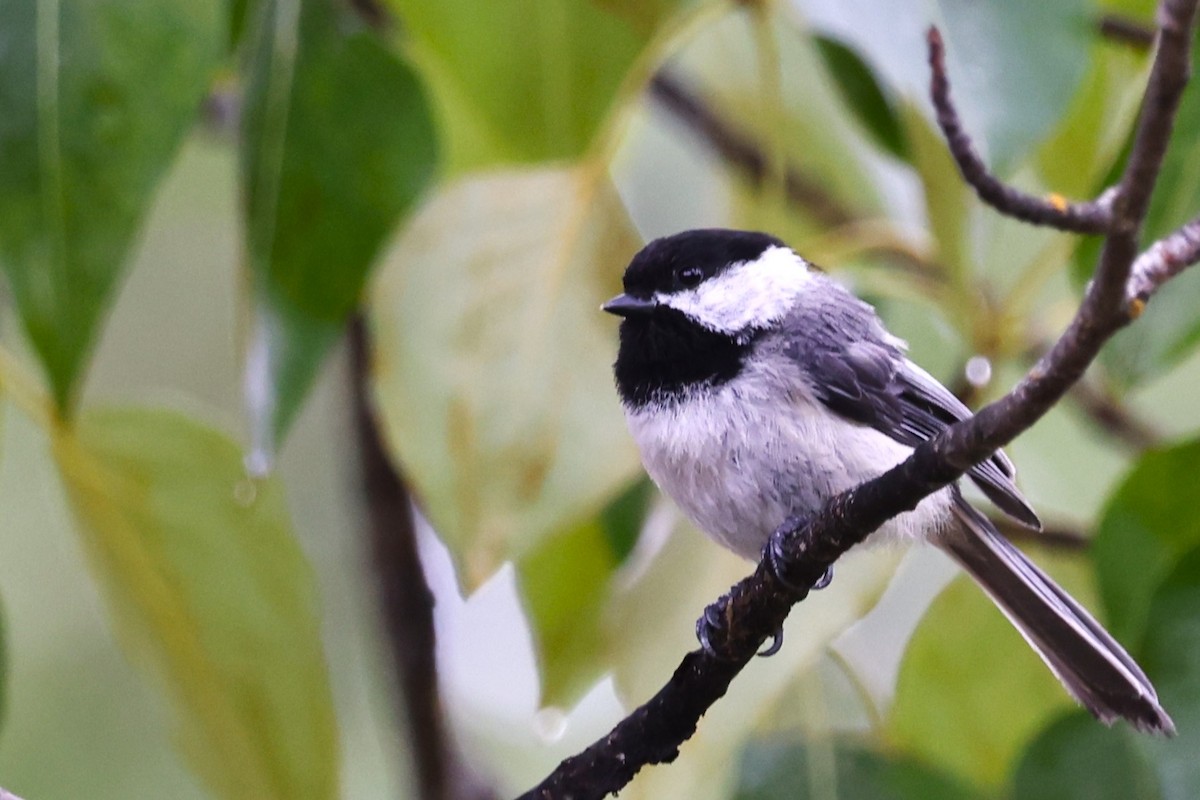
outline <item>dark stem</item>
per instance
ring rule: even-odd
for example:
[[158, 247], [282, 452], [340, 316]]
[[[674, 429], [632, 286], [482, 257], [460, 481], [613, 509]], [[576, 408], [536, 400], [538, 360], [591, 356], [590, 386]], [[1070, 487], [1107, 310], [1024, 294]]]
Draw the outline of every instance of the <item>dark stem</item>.
[[[1164, 268], [1165, 255], [1151, 248], [1140, 260], [1131, 280], [1136, 242], [1189, 69], [1191, 40], [1197, 0], [1165, 0], [1159, 11], [1163, 33], [1150, 78], [1131, 155], [1118, 189], [1096, 276], [1071, 324], [1050, 350], [1010, 393], [915, 449], [909, 458], [884, 474], [829, 500], [817, 514], [803, 520], [790, 520], [773, 534], [770, 548], [784, 556], [772, 567], [765, 558], [751, 576], [739, 582], [705, 614], [725, 623], [710, 632], [710, 642], [723, 659], [697, 651], [688, 654], [664, 689], [585, 751], [564, 761], [546, 780], [521, 797], [534, 800], [601, 798], [620, 789], [645, 765], [674, 760], [680, 744], [693, 734], [699, 719], [786, 618], [792, 605], [802, 599], [838, 557], [891, 517], [915, 507], [923, 498], [953, 481], [1029, 427], [1057, 403], [1085, 371], [1105, 341], [1137, 315], [1143, 294], [1128, 303], [1126, 283], [1143, 285], [1146, 298], [1181, 268]], [[931, 62], [940, 61], [940, 36], [930, 35]], [[1194, 248], [1179, 244], [1173, 252], [1200, 255]], [[1192, 241], [1179, 231], [1171, 237]]]
[[[761, 186], [767, 175], [767, 158], [759, 142], [739, 129], [719, 113], [685, 82], [668, 70], [660, 70], [650, 82], [649, 89], [652, 98], [725, 163], [739, 172], [754, 187]], [[789, 202], [824, 227], [833, 229], [863, 221], [864, 217], [843, 204], [816, 181], [792, 164], [785, 169], [785, 194]], [[912, 273], [917, 280], [936, 277], [937, 267], [919, 257], [910, 249], [880, 243], [867, 248], [871, 252], [887, 258], [898, 267]]]
[[1141, 50], [1146, 50], [1153, 46], [1156, 30], [1138, 20], [1116, 13], [1108, 13], [1101, 16], [1098, 23], [1099, 30], [1102, 36], [1113, 41]]
[[1085, 415], [1105, 434], [1135, 452], [1140, 452], [1157, 446], [1162, 440], [1162, 435], [1147, 422], [1139, 417], [1113, 396], [1083, 380], [1073, 386], [1070, 393], [1071, 398]]
[[487, 796], [471, 786], [472, 781], [459, 767], [451, 745], [441, 707], [437, 673], [433, 611], [434, 599], [424, 574], [418, 550], [410, 495], [401, 477], [393, 467], [375, 420], [369, 385], [371, 355], [366, 322], [359, 315], [349, 326], [354, 424], [358, 446], [372, 557], [382, 617], [399, 686], [399, 718], [407, 722], [419, 797], [434, 800], [454, 800]]
[[1024, 542], [1034, 546], [1073, 552], [1082, 552], [1087, 550], [1091, 543], [1090, 537], [1084, 532], [1069, 525], [1049, 523], [1043, 526], [1042, 530], [1032, 530], [1003, 515], [992, 514], [988, 517], [995, 527], [1009, 540]]
[[[740, 170], [754, 186], [760, 186], [767, 176], [767, 158], [757, 142], [724, 119], [679, 78], [664, 70], [657, 73], [650, 82], [649, 88], [652, 98], [685, 125], [726, 162]], [[794, 168], [787, 168], [785, 180], [786, 193], [790, 202], [803, 209], [824, 227], [839, 227], [855, 220], [857, 215], [844, 206], [818, 183]]]

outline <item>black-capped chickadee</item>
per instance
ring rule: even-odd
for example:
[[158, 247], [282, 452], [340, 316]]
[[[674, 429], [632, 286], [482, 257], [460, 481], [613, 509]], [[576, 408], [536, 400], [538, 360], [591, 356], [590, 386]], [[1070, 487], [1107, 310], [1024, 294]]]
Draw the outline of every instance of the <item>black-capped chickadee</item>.
[[[771, 533], [790, 515], [815, 513], [827, 499], [878, 475], [905, 459], [915, 446], [971, 413], [951, 392], [905, 356], [906, 344], [886, 331], [873, 308], [818, 271], [778, 239], [762, 233], [707, 228], [653, 240], [635, 256], [624, 275], [624, 292], [603, 307], [622, 318], [615, 377], [626, 418], [649, 475], [701, 530], [736, 553], [757, 561]], [[1171, 734], [1175, 728], [1143, 671], [1093, 617], [1003, 537], [952, 485], [926, 498], [916, 508], [885, 523], [873, 536], [928, 541], [942, 549], [970, 573], [1034, 648], [1073, 697], [1107, 725], [1122, 716], [1140, 730]], [[1014, 466], [1002, 451], [967, 473], [996, 507], [1028, 527], [1040, 528], [1039, 519], [1014, 484]]]

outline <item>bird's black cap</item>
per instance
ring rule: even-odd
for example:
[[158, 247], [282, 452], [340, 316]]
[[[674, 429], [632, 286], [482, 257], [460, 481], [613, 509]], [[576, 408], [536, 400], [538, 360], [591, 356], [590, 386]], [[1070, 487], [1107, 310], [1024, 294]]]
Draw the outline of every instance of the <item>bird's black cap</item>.
[[626, 294], [636, 297], [648, 297], [657, 292], [670, 292], [685, 288], [680, 280], [680, 271], [685, 268], [699, 269], [703, 280], [709, 278], [733, 264], [754, 260], [769, 248], [786, 246], [781, 240], [765, 233], [716, 228], [691, 230], [650, 241], [633, 259], [624, 274], [624, 287]]

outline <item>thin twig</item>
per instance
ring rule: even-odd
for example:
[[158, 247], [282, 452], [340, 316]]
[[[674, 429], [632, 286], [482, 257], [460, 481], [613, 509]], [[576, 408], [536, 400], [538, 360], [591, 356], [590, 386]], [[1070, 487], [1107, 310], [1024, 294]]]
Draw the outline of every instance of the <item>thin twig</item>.
[[448, 735], [441, 707], [436, 665], [432, 593], [426, 581], [417, 548], [411, 499], [403, 480], [393, 467], [376, 424], [369, 390], [370, 350], [366, 324], [360, 316], [350, 324], [349, 337], [351, 355], [353, 407], [372, 551], [382, 613], [400, 690], [400, 718], [407, 721], [418, 796], [432, 800], [458, 800], [487, 797], [458, 763]]
[[989, 514], [989, 520], [1008, 540], [1025, 542], [1031, 545], [1072, 552], [1086, 551], [1091, 546], [1091, 539], [1085, 532], [1065, 524], [1057, 523], [1044, 524], [1042, 530], [1034, 530], [1014, 521], [1008, 516], [997, 514]]
[[1124, 44], [1140, 50], [1147, 50], [1153, 46], [1156, 29], [1130, 17], [1115, 13], [1106, 13], [1100, 17], [1098, 24], [1101, 35], [1110, 40]]
[[1110, 219], [1110, 203], [1106, 194], [1096, 201], [1071, 203], [1056, 195], [1049, 199], [1033, 196], [1009, 186], [990, 173], [962, 122], [952, 98], [946, 69], [944, 44], [938, 29], [930, 27], [927, 37], [931, 75], [931, 96], [937, 119], [964, 180], [973, 187], [981, 199], [1003, 214], [1035, 224], [1073, 232], [1097, 234], [1106, 232]]
[[1081, 380], [1071, 388], [1070, 397], [1084, 414], [1103, 432], [1113, 439], [1125, 445], [1134, 452], [1141, 452], [1157, 446], [1162, 440], [1162, 435], [1148, 422], [1140, 418], [1113, 396], [1085, 380]]
[[[952, 482], [1028, 428], [1062, 398], [1096, 356], [1104, 342], [1136, 316], [1137, 306], [1123, 301], [1136, 250], [1127, 246], [1140, 229], [1187, 74], [1197, 0], [1165, 0], [1160, 10], [1161, 44], [1156, 56], [1131, 155], [1119, 187], [1097, 273], [1072, 323], [1051, 349], [1010, 393], [915, 449], [909, 458], [884, 474], [828, 501], [818, 513], [802, 520], [790, 520], [772, 535], [771, 547], [783, 556], [775, 565], [764, 559], [752, 575], [737, 584], [704, 615], [723, 624], [711, 627], [710, 643], [721, 657], [705, 651], [688, 653], [666, 687], [615, 727], [610, 734], [576, 756], [565, 760], [545, 781], [522, 797], [531, 800], [600, 798], [623, 787], [643, 765], [673, 760], [707, 708], [726, 692], [730, 682], [785, 619], [792, 605], [802, 599], [838, 557], [891, 517], [914, 508], [925, 497]], [[1157, 277], [1145, 281], [1147, 298], [1175, 272], [1156, 268], [1167, 259], [1160, 256], [1155, 264], [1145, 264], [1138, 274]], [[1167, 727], [1156, 708], [1126, 708], [1126, 713], [1141, 716], [1145, 727]]]
[[1156, 242], [1134, 262], [1132, 279], [1129, 283], [1127, 298], [1135, 315], [1140, 313], [1142, 309], [1138, 302], [1145, 303], [1156, 289], [1168, 280], [1193, 263], [1200, 257], [1200, 217], [1190, 221], [1169, 235]]

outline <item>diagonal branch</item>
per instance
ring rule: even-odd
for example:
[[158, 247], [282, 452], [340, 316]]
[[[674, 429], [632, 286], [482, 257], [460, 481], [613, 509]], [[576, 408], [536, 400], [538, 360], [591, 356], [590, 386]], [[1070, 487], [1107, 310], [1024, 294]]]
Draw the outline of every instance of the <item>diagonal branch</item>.
[[1111, 214], [1109, 197], [1105, 194], [1093, 202], [1070, 203], [1057, 196], [1046, 199], [1027, 194], [1006, 184], [990, 173], [962, 122], [952, 98], [945, 63], [944, 45], [939, 30], [930, 27], [927, 36], [931, 74], [931, 97], [938, 121], [953, 156], [965, 181], [974, 188], [981, 199], [1003, 214], [1031, 223], [1075, 232], [1097, 234], [1107, 231]]
[[1163, 438], [1161, 433], [1102, 388], [1083, 380], [1073, 386], [1069, 395], [1077, 406], [1100, 430], [1135, 453], [1150, 449], [1160, 444]]
[[376, 422], [368, 384], [371, 357], [369, 335], [364, 317], [358, 315], [348, 326], [352, 374], [352, 402], [372, 557], [384, 625], [398, 681], [399, 718], [406, 721], [412, 752], [414, 781], [421, 797], [427, 800], [488, 800], [491, 796], [460, 761], [442, 712], [436, 665], [433, 596], [424, 575], [417, 546], [411, 499], [404, 481], [392, 464]]
[[[649, 86], [650, 93], [659, 104], [701, 137], [705, 144], [723, 159], [743, 172], [754, 186], [761, 184], [767, 177], [767, 157], [757, 142], [736, 128], [718, 114], [691, 88], [669, 71], [661, 70], [652, 79]], [[808, 212], [817, 222], [826, 227], [836, 228], [854, 221], [857, 216], [815, 180], [790, 166], [785, 173], [785, 191], [789, 201]]]
[[[650, 82], [648, 89], [653, 100], [679, 122], [705, 146], [753, 187], [761, 186], [767, 175], [767, 157], [760, 143], [723, 115], [684, 79], [670, 69], [659, 69]], [[862, 214], [845, 204], [819, 184], [812, 175], [792, 163], [785, 167], [784, 183], [785, 194], [789, 203], [811, 217], [825, 229], [849, 231], [852, 226], [868, 221]], [[867, 249], [888, 259], [911, 274], [926, 280], [936, 275], [936, 267], [910, 249], [888, 242], [874, 242]]]
[[[782, 624], [792, 605], [802, 599], [836, 559], [888, 519], [916, 507], [920, 500], [950, 483], [1036, 422], [1073, 386], [1110, 336], [1137, 317], [1143, 303], [1171, 277], [1200, 257], [1198, 227], [1191, 224], [1145, 252], [1131, 278], [1139, 233], [1189, 69], [1191, 38], [1198, 0], [1164, 0], [1159, 12], [1161, 37], [1130, 158], [1115, 194], [1104, 247], [1096, 275], [1078, 311], [1062, 337], [1009, 394], [916, 448], [908, 459], [882, 475], [828, 501], [820, 512], [804, 520], [790, 520], [773, 535], [771, 547], [786, 557], [772, 567], [765, 558], [751, 576], [738, 583], [705, 614], [723, 621], [721, 641], [709, 641], [722, 658], [701, 650], [687, 654], [666, 686], [591, 747], [564, 762], [542, 783], [521, 797], [525, 800], [600, 798], [625, 786], [644, 765], [672, 761], [709, 706], [719, 698], [762, 643]], [[1137, 289], [1127, 296], [1127, 283]]]

